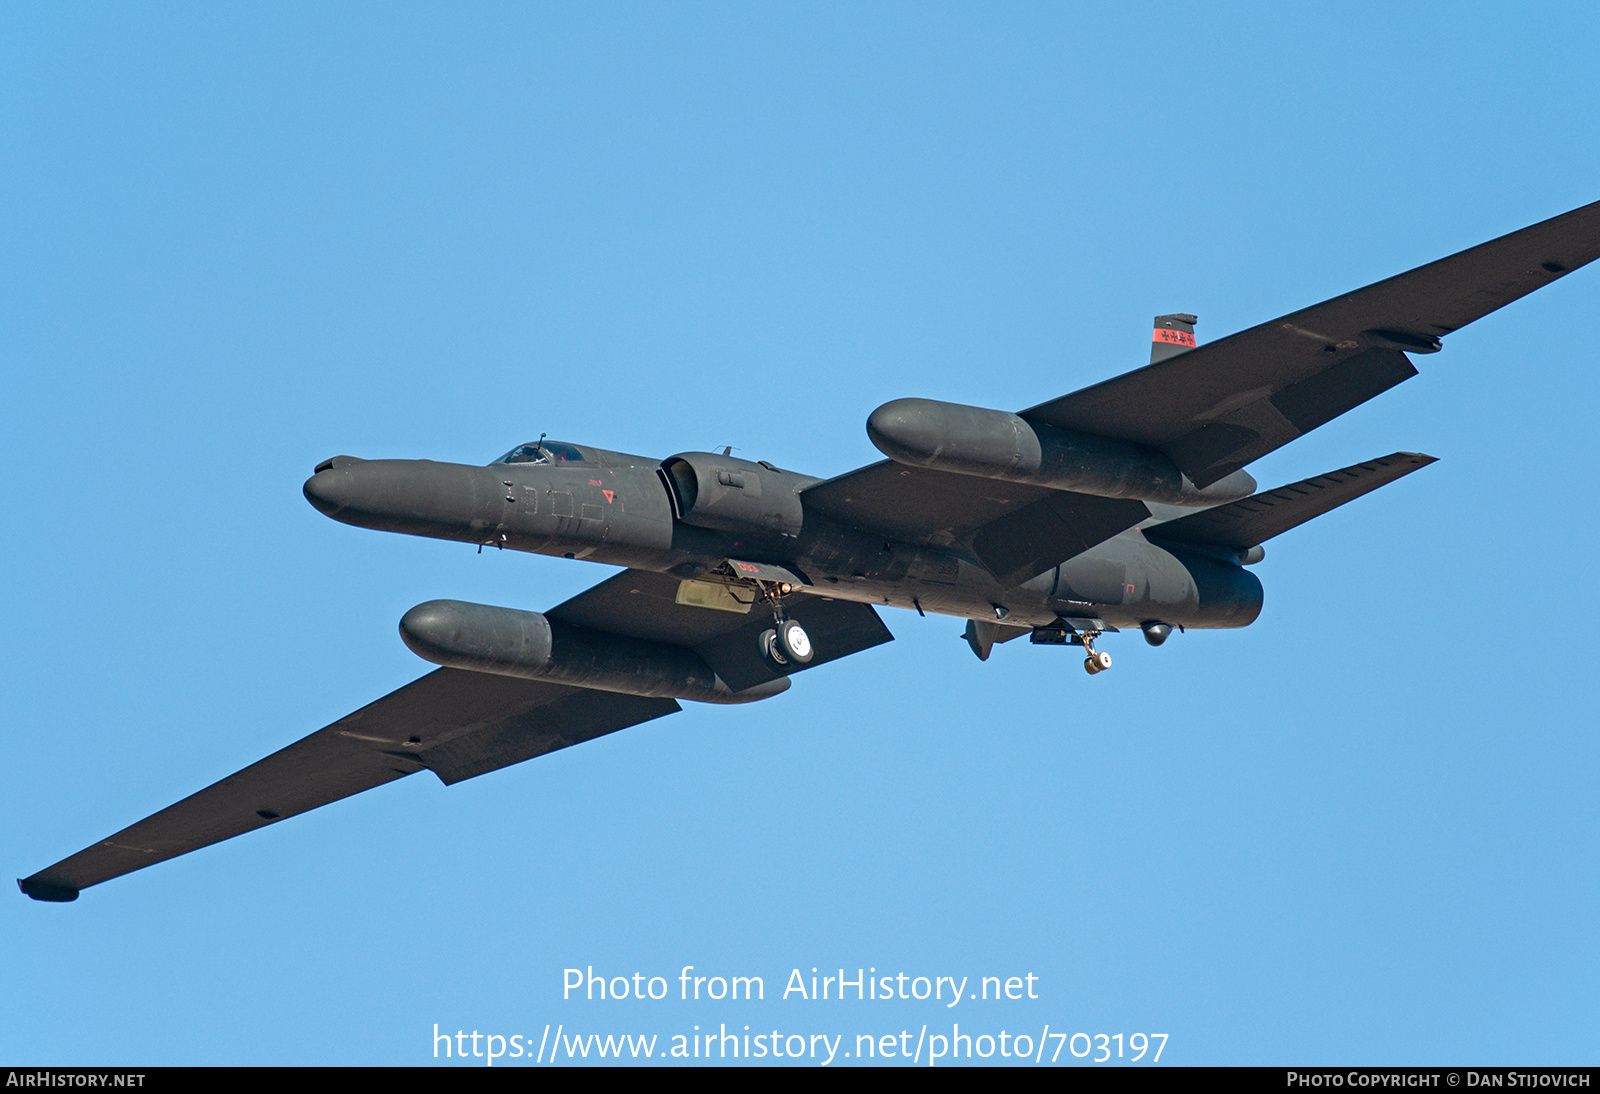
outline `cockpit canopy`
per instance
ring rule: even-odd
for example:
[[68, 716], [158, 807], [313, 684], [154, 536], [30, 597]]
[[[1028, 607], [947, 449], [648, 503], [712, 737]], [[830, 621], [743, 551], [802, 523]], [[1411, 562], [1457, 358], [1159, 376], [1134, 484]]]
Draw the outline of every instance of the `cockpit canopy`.
[[495, 461], [494, 464], [550, 464], [595, 462], [577, 446], [556, 441], [545, 440], [520, 445]]

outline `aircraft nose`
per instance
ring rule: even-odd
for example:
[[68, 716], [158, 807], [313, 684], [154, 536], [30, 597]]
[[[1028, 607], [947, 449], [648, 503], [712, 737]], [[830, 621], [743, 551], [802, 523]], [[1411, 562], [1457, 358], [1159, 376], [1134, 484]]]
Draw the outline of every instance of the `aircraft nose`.
[[313, 506], [325, 515], [333, 516], [353, 502], [356, 494], [354, 478], [346, 469], [353, 465], [366, 462], [350, 456], [336, 456], [317, 465], [311, 478], [306, 481], [303, 487], [303, 494]]
[[320, 464], [302, 488], [306, 498], [318, 511], [340, 522], [371, 529], [482, 543], [500, 523], [505, 503], [498, 472], [488, 468], [420, 460], [366, 460], [341, 456]]

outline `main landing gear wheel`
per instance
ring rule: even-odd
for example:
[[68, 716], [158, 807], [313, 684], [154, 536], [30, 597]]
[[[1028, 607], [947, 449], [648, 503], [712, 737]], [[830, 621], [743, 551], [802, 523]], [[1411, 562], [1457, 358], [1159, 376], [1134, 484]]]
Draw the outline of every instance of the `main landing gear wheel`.
[[797, 664], [807, 664], [813, 659], [814, 649], [808, 634], [799, 623], [790, 620], [784, 622], [777, 628], [775, 645], [779, 648], [788, 661]]
[[1103, 633], [1098, 630], [1086, 630], [1071, 634], [1068, 640], [1071, 644], [1080, 646], [1085, 650], [1086, 656], [1083, 666], [1088, 674], [1094, 675], [1109, 669], [1112, 663], [1110, 655], [1104, 652], [1097, 652], [1094, 648], [1094, 642]]
[[772, 611], [773, 627], [761, 632], [757, 640], [759, 654], [769, 667], [780, 673], [807, 665], [814, 659], [815, 649], [808, 634], [800, 624], [787, 618], [782, 602], [795, 588], [789, 581], [762, 579], [760, 564], [725, 562], [726, 572], [748, 587], [752, 587]]
[[763, 631], [758, 640], [758, 645], [763, 657], [776, 667], [783, 668], [792, 665], [806, 665], [814, 658], [814, 649], [808, 635], [800, 624], [792, 620], [787, 620], [780, 623], [777, 628]]

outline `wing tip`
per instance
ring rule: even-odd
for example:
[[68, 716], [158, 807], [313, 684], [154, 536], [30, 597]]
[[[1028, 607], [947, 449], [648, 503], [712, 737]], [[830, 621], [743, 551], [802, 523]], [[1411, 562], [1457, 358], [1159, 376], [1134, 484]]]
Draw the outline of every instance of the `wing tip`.
[[34, 900], [61, 903], [74, 901], [79, 898], [80, 890], [74, 887], [48, 881], [36, 876], [29, 878], [16, 880], [20, 891]]

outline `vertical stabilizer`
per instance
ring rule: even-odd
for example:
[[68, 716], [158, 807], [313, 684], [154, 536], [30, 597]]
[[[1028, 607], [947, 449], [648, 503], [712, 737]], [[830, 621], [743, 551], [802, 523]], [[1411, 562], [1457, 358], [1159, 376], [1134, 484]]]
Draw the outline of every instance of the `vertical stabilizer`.
[[1150, 363], [1154, 364], [1197, 346], [1193, 328], [1198, 321], [1195, 315], [1179, 313], [1155, 317]]

